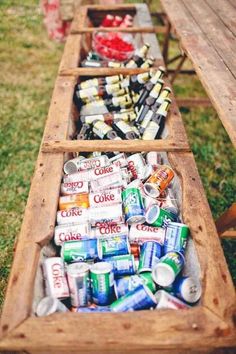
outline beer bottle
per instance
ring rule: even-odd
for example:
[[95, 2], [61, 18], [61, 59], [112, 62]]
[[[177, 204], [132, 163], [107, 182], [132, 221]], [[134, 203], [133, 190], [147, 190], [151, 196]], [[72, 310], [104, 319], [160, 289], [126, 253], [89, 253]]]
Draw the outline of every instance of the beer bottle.
[[168, 98], [171, 92], [171, 89], [169, 87], [165, 87], [162, 91], [157, 99], [154, 104], [152, 108], [153, 108], [153, 111], [155, 111], [160, 107], [163, 102], [165, 98]]
[[127, 140], [133, 140], [138, 138], [130, 125], [126, 122], [121, 119], [113, 122], [112, 126], [117, 132], [120, 137]]
[[113, 129], [113, 128], [104, 122], [99, 120], [93, 122], [93, 127], [92, 129], [93, 133], [101, 139], [115, 140], [120, 139], [117, 135], [117, 134]]
[[165, 118], [166, 118], [171, 101], [169, 98], [166, 98], [160, 107], [155, 115], [149, 123], [144, 131], [142, 138], [144, 140], [150, 140], [159, 139], [161, 135], [164, 128]]
[[142, 92], [137, 103], [135, 105], [139, 110], [144, 103], [146, 99], [149, 95], [150, 91], [152, 90], [154, 86], [157, 82], [158, 80], [162, 78], [165, 71], [164, 67], [160, 66], [154, 76], [145, 84]]
[[105, 103], [106, 108], [107, 106], [108, 111], [118, 111], [122, 108], [132, 107], [132, 101], [131, 97], [127, 94], [127, 95], [116, 97], [111, 98], [104, 101]]
[[149, 57], [151, 58], [146, 59], [141, 66], [141, 68], [149, 68], [153, 66], [155, 59], [153, 57]]
[[132, 90], [137, 93], [141, 90], [144, 84], [152, 77], [151, 72], [150, 70], [149, 72], [143, 73], [136, 75], [134, 75], [130, 76], [130, 86], [131, 90]]
[[89, 124], [82, 124], [82, 126], [76, 137], [77, 140], [87, 140], [89, 136], [89, 134], [91, 130], [91, 128]]
[[139, 49], [136, 50], [133, 57], [125, 66], [128, 68], [136, 68], [141, 66], [142, 65], [150, 47], [150, 44], [146, 43], [145, 42], [144, 46]]
[[109, 125], [111, 125], [113, 121], [121, 119], [128, 122], [131, 121], [135, 120], [136, 114], [134, 113], [135, 112], [131, 110], [126, 112], [121, 112], [115, 113], [115, 112], [100, 114], [90, 115], [86, 115], [80, 116], [80, 122], [83, 124], [93, 124], [94, 121], [99, 120], [104, 122]]
[[90, 67], [94, 68], [105, 67], [119, 68], [123, 66], [123, 64], [119, 62], [115, 62], [109, 61], [111, 62], [104, 61], [88, 60], [86, 59], [81, 62], [81, 67]]
[[122, 75], [114, 75], [112, 76], [102, 77], [86, 80], [77, 85], [76, 86], [76, 90], [87, 89], [87, 88], [101, 86], [115, 84], [121, 82], [124, 78], [124, 76]]
[[146, 99], [144, 103], [141, 107], [139, 111], [136, 119], [135, 122], [136, 125], [141, 123], [148, 112], [150, 108], [155, 102], [155, 101], [160, 94], [161, 91], [164, 83], [165, 82], [161, 79], [159, 79], [153, 88], [150, 92], [149, 96]]

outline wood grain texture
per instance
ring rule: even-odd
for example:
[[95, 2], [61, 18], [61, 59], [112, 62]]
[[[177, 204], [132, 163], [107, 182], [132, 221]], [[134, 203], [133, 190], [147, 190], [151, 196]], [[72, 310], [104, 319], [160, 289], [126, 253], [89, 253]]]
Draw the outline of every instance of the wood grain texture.
[[86, 353], [149, 353], [149, 350], [156, 353], [160, 350], [165, 350], [169, 353], [176, 350], [183, 352], [194, 348], [201, 352], [221, 346], [232, 346], [235, 342], [233, 338], [233, 329], [206, 310], [200, 308], [196, 308], [191, 310], [181, 310], [181, 317], [177, 311], [170, 310], [152, 311], [140, 311], [129, 313], [112, 314], [108, 313], [101, 314], [97, 313], [92, 315], [88, 314], [76, 314], [72, 313], [62, 314], [55, 314], [51, 316], [36, 319], [30, 318], [12, 332], [0, 342], [0, 349], [21, 350], [27, 352], [34, 353], [39, 349], [47, 353], [69, 352]]
[[[234, 146], [236, 146], [236, 122], [235, 118], [236, 114], [236, 83], [235, 78], [232, 73], [224, 63], [216, 50], [203, 32], [187, 7], [190, 4], [198, 4], [195, 2], [186, 2], [186, 7], [182, 1], [170, 0], [160, 0], [178, 37], [181, 45], [190, 60], [191, 60], [195, 70], [215, 108]], [[202, 20], [206, 17], [203, 15]]]
[[205, 0], [208, 5], [212, 10], [223, 22], [228, 29], [236, 36], [236, 16], [232, 14], [234, 14], [236, 10], [236, 8], [227, 0]]
[[225, 231], [231, 228], [236, 227], [236, 203], [233, 203], [216, 221], [216, 227], [219, 235], [220, 235]]
[[62, 76], [77, 76], [75, 77], [84, 76], [95, 76], [93, 77], [101, 76], [105, 76], [121, 74], [126, 75], [134, 75], [146, 72], [147, 72], [151, 69], [143, 68], [135, 68], [131, 69], [127, 68], [102, 68], [104, 67], [98, 68], [92, 68], [76, 67], [78, 68], [68, 69], [64, 69], [58, 73]]
[[104, 27], [98, 27], [100, 28], [94, 27], [86, 27], [79, 29], [75, 29], [71, 30], [71, 34], [78, 34], [89, 33], [93, 33], [97, 31], [102, 32], [112, 32], [131, 33], [135, 34], [138, 33], [165, 33], [165, 27], [163, 26], [148, 27], [144, 27], [140, 26], [141, 27], [130, 27], [126, 28], [114, 27], [108, 27], [110, 28]]

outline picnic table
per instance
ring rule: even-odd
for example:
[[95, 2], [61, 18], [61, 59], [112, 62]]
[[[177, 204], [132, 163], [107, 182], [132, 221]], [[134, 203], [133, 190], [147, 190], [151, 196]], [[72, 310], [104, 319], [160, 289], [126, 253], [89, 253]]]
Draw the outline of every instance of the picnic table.
[[236, 146], [236, 58], [235, 54], [236, 48], [236, 2], [232, 0], [161, 0], [161, 3], [167, 15], [171, 30], [174, 30], [176, 35], [185, 54], [191, 61], [194, 68], [222, 122], [235, 148]]

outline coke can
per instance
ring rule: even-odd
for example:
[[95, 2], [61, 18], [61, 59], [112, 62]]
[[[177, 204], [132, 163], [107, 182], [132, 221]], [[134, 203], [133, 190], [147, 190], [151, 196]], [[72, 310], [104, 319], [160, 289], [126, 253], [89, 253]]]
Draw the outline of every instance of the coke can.
[[118, 235], [116, 236], [109, 237], [105, 238], [102, 238], [98, 239], [99, 248], [99, 252], [101, 252], [101, 257], [98, 258], [112, 257], [111, 256], [130, 254], [130, 246], [127, 235]]
[[123, 216], [122, 205], [120, 204], [114, 204], [111, 210], [111, 206], [106, 206], [98, 208], [90, 208], [89, 211], [89, 216], [91, 225], [96, 226], [96, 225], [100, 225], [102, 223], [121, 223], [125, 220], [123, 220]]
[[85, 240], [73, 241], [66, 242], [62, 245], [61, 252], [61, 256], [66, 263], [83, 262], [83, 261], [92, 260], [98, 258], [98, 247], [97, 240], [95, 239], [89, 239]]
[[202, 291], [200, 281], [193, 277], [186, 276], [182, 277], [177, 277], [177, 278], [174, 282], [171, 287], [171, 292], [173, 292], [176, 297], [180, 298], [180, 299], [192, 304], [196, 303], [200, 299]]
[[176, 221], [178, 217], [177, 215], [165, 209], [160, 208], [158, 205], [153, 205], [151, 206], [150, 206], [146, 213], [146, 222], [151, 225], [157, 227], [167, 227], [168, 224], [172, 221]]
[[68, 195], [78, 194], [83, 193], [88, 193], [88, 182], [82, 181], [75, 181], [77, 182], [72, 182], [62, 183], [61, 186], [61, 194], [65, 196]]
[[151, 272], [153, 267], [156, 263], [157, 264], [161, 257], [162, 249], [161, 245], [158, 243], [154, 241], [145, 241], [141, 247], [141, 252], [139, 262], [138, 272], [140, 273], [149, 271]]
[[141, 245], [146, 241], [156, 241], [161, 244], [165, 243], [164, 242], [165, 234], [165, 230], [161, 228], [151, 226], [143, 224], [132, 224], [130, 230], [129, 235], [129, 239], [131, 243], [136, 243], [140, 245]]
[[145, 160], [144, 159], [141, 153], [137, 153], [132, 155], [127, 158], [128, 164], [128, 168], [132, 174], [133, 179], [138, 179], [136, 178], [142, 179], [143, 177], [143, 173], [146, 166]]
[[104, 222], [105, 223], [100, 222], [102, 223], [98, 223], [96, 228], [91, 229], [90, 235], [93, 237], [99, 238], [112, 236], [117, 235], [115, 236], [122, 235], [128, 235], [128, 228], [127, 224], [123, 224], [111, 223], [113, 222], [108, 223]]
[[69, 311], [67, 307], [59, 300], [58, 299], [53, 297], [48, 296], [43, 298], [42, 298], [40, 302], [38, 304], [36, 310], [36, 314], [38, 317], [47, 316], [57, 312], [63, 313]]
[[70, 224], [79, 223], [84, 224], [88, 223], [89, 218], [89, 214], [88, 209], [84, 208], [73, 208], [71, 209], [59, 211], [57, 213], [57, 223], [60, 225], [66, 224]]
[[155, 297], [148, 287], [142, 284], [141, 284], [128, 293], [111, 304], [111, 310], [115, 312], [125, 312], [137, 310], [141, 310], [148, 309], [156, 307], [157, 302]]
[[184, 266], [185, 261], [183, 256], [181, 253], [175, 252], [169, 252], [164, 256], [163, 256], [157, 264], [153, 267], [152, 272], [152, 276], [155, 283], [161, 286], [166, 287], [170, 286], [174, 281], [178, 274], [180, 273]]
[[78, 170], [79, 163], [84, 159], [86, 158], [82, 156], [79, 156], [75, 158], [67, 161], [66, 163], [65, 161], [64, 168], [64, 172], [69, 175], [70, 174], [76, 173]]
[[158, 169], [158, 170], [151, 175], [145, 183], [144, 186], [144, 190], [146, 194], [150, 196], [155, 198], [159, 196], [163, 190], [164, 191], [166, 189], [172, 180], [174, 176], [174, 172], [169, 166], [163, 165]]
[[110, 163], [109, 159], [106, 155], [102, 155], [102, 156], [95, 157], [87, 159], [84, 159], [79, 162], [78, 166], [78, 170], [81, 171], [87, 170], [91, 169], [104, 167], [110, 165]]
[[121, 153], [111, 158], [110, 157], [110, 161], [112, 164], [121, 168], [126, 167], [128, 164], [127, 158], [125, 154], [123, 153]]
[[146, 272], [139, 275], [136, 275], [126, 276], [115, 280], [115, 293], [117, 298], [119, 298], [125, 295], [136, 288], [141, 284], [142, 284], [148, 287], [151, 291], [153, 294], [156, 290], [156, 286], [153, 280], [150, 272]]
[[89, 229], [88, 224], [68, 224], [70, 225], [64, 224], [66, 225], [60, 225], [55, 227], [54, 236], [54, 241], [57, 246], [61, 246], [64, 242], [71, 241], [75, 241], [83, 239], [89, 238]]
[[110, 305], [114, 299], [115, 295], [114, 294], [114, 276], [112, 268], [112, 265], [106, 262], [100, 262], [91, 266], [91, 281], [92, 299], [94, 303], [98, 305], [105, 306]]
[[110, 190], [94, 193], [90, 193], [89, 196], [89, 203], [91, 207], [98, 207], [102, 206], [109, 205], [117, 204], [122, 202], [121, 195], [121, 189], [118, 188]]
[[135, 264], [134, 256], [130, 254], [126, 254], [124, 255], [119, 255], [111, 257], [107, 257], [106, 256], [105, 261], [111, 264], [113, 268], [113, 272], [115, 277], [127, 275], [132, 275], [134, 274], [136, 269]]
[[170, 251], [175, 251], [179, 252], [184, 253], [187, 245], [187, 241], [189, 234], [189, 228], [187, 225], [180, 223], [170, 222], [167, 227], [165, 233], [164, 249], [164, 253], [166, 253]]
[[66, 175], [63, 178], [63, 182], [66, 183], [82, 181], [86, 182], [90, 180], [89, 171], [90, 170], [86, 170], [78, 172], [72, 174]]
[[120, 172], [113, 172], [109, 174], [103, 175], [99, 178], [97, 178], [91, 181], [91, 188], [93, 192], [102, 191], [102, 190], [106, 190], [113, 187], [122, 187], [127, 184], [123, 179], [122, 177], [121, 170], [118, 171]]
[[69, 297], [69, 291], [67, 281], [65, 274], [64, 264], [62, 259], [59, 257], [51, 257], [46, 259], [45, 259], [43, 263], [43, 273], [45, 281], [45, 287], [46, 295], [49, 296], [60, 299], [63, 299]]
[[163, 290], [160, 290], [156, 292], [155, 296], [157, 303], [156, 309], [176, 309], [174, 310], [182, 309], [186, 309], [191, 307], [178, 299], [167, 292]]
[[82, 263], [73, 263], [68, 265], [67, 268], [67, 275], [69, 288], [70, 292], [71, 304], [74, 307], [88, 306], [87, 305], [90, 298], [90, 284], [89, 271], [90, 267], [88, 264], [84, 263], [80, 262]]
[[59, 209], [62, 210], [67, 210], [72, 208], [79, 207], [88, 208], [89, 206], [89, 204], [88, 193], [81, 193], [83, 194], [79, 194], [64, 196], [59, 198]]
[[144, 223], [146, 220], [145, 216], [143, 203], [140, 191], [136, 188], [126, 188], [122, 193], [122, 199], [125, 217], [125, 221], [129, 224], [138, 223]]

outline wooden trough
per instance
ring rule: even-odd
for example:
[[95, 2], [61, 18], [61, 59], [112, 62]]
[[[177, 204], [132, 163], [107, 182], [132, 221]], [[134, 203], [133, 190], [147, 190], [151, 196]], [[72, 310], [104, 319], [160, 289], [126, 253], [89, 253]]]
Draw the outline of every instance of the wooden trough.
[[[235, 334], [233, 322], [233, 316], [235, 308], [235, 298], [234, 289], [207, 201], [196, 166], [193, 155], [190, 151], [180, 114], [175, 102], [168, 120], [168, 138], [155, 141], [121, 141], [88, 141], [82, 142], [68, 140], [74, 129], [74, 120], [77, 114], [72, 102], [74, 84], [84, 76], [94, 75], [90, 70], [78, 68], [82, 48], [82, 34], [71, 34], [68, 39], [56, 81], [42, 142], [31, 187], [20, 234], [18, 240], [2, 314], [0, 350], [4, 352], [41, 353], [182, 353], [216, 352], [219, 348], [227, 348], [235, 346]], [[191, 237], [187, 264], [190, 268], [194, 266], [200, 276], [203, 290], [201, 301], [196, 307], [185, 310], [140, 311], [129, 313], [98, 313], [94, 314], [78, 313], [54, 314], [50, 316], [38, 318], [34, 315], [34, 307], [43, 295], [42, 278], [39, 264], [43, 258], [52, 255], [54, 251], [51, 242], [53, 236], [61, 181], [63, 164], [69, 152], [98, 151], [161, 151], [164, 158], [168, 160], [178, 176], [176, 193], [183, 220], [190, 227]], [[113, 11], [118, 14], [127, 13], [135, 14], [136, 26], [152, 27], [146, 5], [123, 5], [115, 7], [92, 6], [84, 7], [78, 12], [80, 19], [79, 29], [91, 26], [91, 21], [101, 18], [101, 14]], [[149, 41], [154, 47], [156, 39], [155, 34], [143, 34], [140, 27], [140, 37], [142, 41]], [[158, 66], [162, 61], [157, 44], [155, 51]], [[99, 75], [112, 75], [115, 71], [101, 69]], [[78, 29], [76, 18], [73, 27]], [[138, 22], [141, 12], [143, 21]]]

